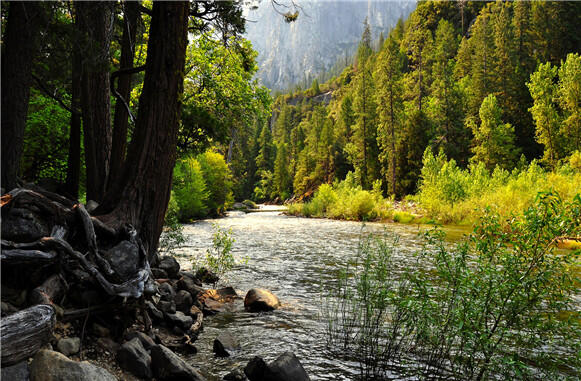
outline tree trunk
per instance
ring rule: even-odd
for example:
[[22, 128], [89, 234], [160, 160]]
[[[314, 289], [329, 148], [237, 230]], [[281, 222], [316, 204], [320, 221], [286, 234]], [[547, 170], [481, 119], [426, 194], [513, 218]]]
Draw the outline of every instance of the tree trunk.
[[81, 62], [77, 46], [75, 46], [72, 56], [72, 80], [71, 103], [71, 111], [69, 149], [67, 165], [66, 191], [71, 198], [78, 199], [79, 184], [81, 164], [81, 124], [80, 103], [81, 81]]
[[20, 165], [32, 77], [32, 64], [37, 51], [37, 45], [42, 17], [42, 5], [38, 2], [20, 2], [12, 1], [9, 7], [7, 24], [3, 42], [4, 48], [2, 52], [1, 89], [2, 94], [1, 101], [1, 138], [2, 142], [1, 167], [2, 171], [1, 180], [2, 187], [7, 191], [15, 188], [20, 169]]
[[108, 193], [102, 204], [95, 213], [108, 214], [101, 219], [113, 221], [125, 221], [134, 225], [144, 244], [150, 261], [153, 257], [159, 240], [170, 195], [173, 169], [177, 152], [176, 147], [181, 108], [181, 99], [183, 88], [189, 5], [187, 2], [154, 2], [152, 16], [143, 89], [139, 103], [139, 112], [134, 135], [130, 146], [122, 179]]
[[[125, 158], [127, 142], [128, 118], [128, 112], [122, 101], [116, 100], [113, 129], [113, 135], [109, 181], [110, 186], [120, 180], [121, 173]], [[124, 23], [121, 52], [120, 69], [124, 69], [133, 68], [133, 64], [135, 52], [135, 42], [140, 3], [136, 1], [124, 1]], [[118, 80], [118, 86], [117, 91], [122, 98], [129, 104], [132, 77], [131, 73], [121, 74]]]
[[112, 32], [112, 2], [86, 2], [76, 1], [77, 24], [81, 43], [80, 48], [82, 72], [81, 77], [81, 104], [84, 133], [85, 162], [87, 175], [86, 194], [87, 200], [101, 201], [105, 193], [108, 176], [112, 141], [110, 122], [110, 91], [109, 50]]

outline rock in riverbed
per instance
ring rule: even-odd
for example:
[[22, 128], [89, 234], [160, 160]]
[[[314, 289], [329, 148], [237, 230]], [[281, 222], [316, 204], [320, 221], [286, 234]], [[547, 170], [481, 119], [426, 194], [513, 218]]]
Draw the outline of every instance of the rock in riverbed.
[[244, 370], [244, 372], [250, 381], [311, 381], [297, 357], [291, 352], [285, 352], [275, 360], [269, 364], [266, 364], [263, 359], [257, 356], [252, 359], [247, 365]]
[[261, 288], [254, 288], [249, 290], [245, 297], [244, 302], [245, 309], [251, 312], [270, 311], [280, 308], [280, 302], [276, 296], [269, 291], [265, 289]]
[[240, 345], [236, 339], [231, 333], [225, 331], [220, 333], [214, 341], [213, 346], [213, 350], [217, 357], [228, 357], [236, 350], [240, 349]]
[[151, 352], [153, 373], [158, 381], [201, 381], [205, 379], [192, 367], [186, 363], [174, 353], [163, 345], [159, 345], [152, 347]]
[[117, 360], [121, 368], [130, 372], [136, 376], [142, 378], [149, 379], [152, 377], [151, 364], [151, 358], [138, 337], [136, 337], [131, 340], [123, 344], [117, 353]]
[[85, 361], [81, 362], [72, 361], [60, 353], [48, 350], [40, 350], [35, 356], [30, 366], [30, 372], [31, 380], [38, 381], [60, 381], [64, 380], [87, 381], [116, 381], [117, 378], [104, 369]]

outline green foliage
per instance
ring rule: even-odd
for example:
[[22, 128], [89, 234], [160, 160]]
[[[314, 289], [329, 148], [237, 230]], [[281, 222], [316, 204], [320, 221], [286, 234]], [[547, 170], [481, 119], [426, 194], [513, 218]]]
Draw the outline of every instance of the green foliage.
[[[442, 223], [463, 223], [474, 222], [479, 216], [484, 208], [488, 206], [505, 217], [526, 209], [532, 204], [537, 193], [551, 189], [555, 190], [566, 200], [571, 200], [577, 194], [581, 192], [581, 174], [570, 170], [565, 167], [554, 172], [550, 172], [543, 169], [534, 161], [510, 172], [497, 167], [493, 171], [489, 171], [482, 162], [470, 165], [468, 169], [459, 168], [453, 159], [448, 161], [442, 151], [436, 157], [428, 147], [424, 154], [420, 185], [417, 199], [429, 217], [437, 220]], [[577, 159], [572, 157], [572, 164]]]
[[212, 247], [207, 250], [205, 257], [200, 261], [199, 257], [192, 260], [193, 269], [198, 269], [205, 268], [214, 274], [219, 278], [221, 278], [229, 271], [239, 264], [236, 260], [232, 252], [233, 245], [235, 240], [232, 236], [232, 229], [225, 230], [216, 224], [212, 224], [214, 231], [212, 238]]
[[[578, 312], [571, 313], [578, 288], [573, 266], [580, 251], [561, 253], [555, 251], [555, 239], [560, 236], [577, 235], [581, 232], [581, 199], [578, 195], [569, 204], [553, 194], [539, 194], [535, 203], [522, 214], [505, 221], [489, 210], [475, 227], [473, 233], [464, 241], [453, 247], [446, 243], [442, 231], [436, 229], [424, 234], [425, 245], [417, 257], [417, 263], [398, 274], [395, 257], [398, 250], [397, 239], [389, 236], [363, 238], [355, 261], [344, 266], [336, 283], [331, 286], [323, 311], [323, 316], [328, 324], [328, 343], [338, 355], [360, 363], [361, 375], [364, 379], [381, 378], [387, 370], [404, 377], [461, 379], [465, 380], [502, 379], [562, 378], [565, 371], [572, 377], [579, 377], [581, 332]], [[402, 367], [403, 359], [409, 366]]]
[[209, 215], [214, 216], [222, 213], [233, 203], [231, 173], [222, 155], [212, 151], [207, 151], [195, 157], [188, 157], [178, 161], [174, 170], [173, 191], [178, 209], [178, 217], [181, 222], [188, 222], [195, 219], [200, 219]]
[[175, 254], [175, 250], [184, 245], [187, 240], [183, 232], [183, 226], [179, 221], [179, 214], [180, 210], [173, 191], [172, 191], [170, 200], [164, 222], [164, 228], [160, 240], [158, 250], [161, 252], [168, 254]]
[[472, 120], [470, 124], [474, 137], [474, 145], [473, 149], [474, 155], [472, 159], [476, 162], [482, 162], [490, 170], [498, 166], [507, 169], [513, 168], [518, 155], [518, 151], [514, 145], [514, 129], [509, 123], [503, 123], [501, 119], [502, 111], [498, 105], [495, 95], [489, 94], [483, 101], [479, 113], [481, 122], [479, 126]]

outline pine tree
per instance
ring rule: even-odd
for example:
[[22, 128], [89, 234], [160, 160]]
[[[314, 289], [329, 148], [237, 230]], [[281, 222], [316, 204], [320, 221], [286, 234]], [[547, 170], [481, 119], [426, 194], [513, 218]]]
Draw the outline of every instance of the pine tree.
[[501, 119], [502, 111], [498, 104], [496, 97], [490, 93], [484, 100], [480, 108], [479, 115], [481, 121], [478, 125], [472, 120], [470, 127], [472, 128], [474, 137], [473, 156], [472, 160], [476, 162], [480, 162], [484, 163], [487, 169], [492, 170], [497, 166], [507, 169], [513, 168], [519, 153], [517, 148], [514, 145], [514, 128], [508, 123], [503, 123]]
[[566, 61], [562, 62], [561, 66], [558, 72], [559, 76], [558, 93], [559, 91], [559, 102], [564, 112], [564, 117], [562, 133], [568, 137], [568, 153], [575, 150], [581, 151], [581, 56], [577, 53], [572, 53], [567, 56]]
[[277, 144], [276, 155], [274, 166], [274, 189], [275, 193], [274, 197], [278, 197], [282, 200], [287, 199], [292, 192], [291, 187], [292, 186], [290, 174], [288, 168], [289, 164], [288, 149], [288, 144], [284, 141]]
[[402, 83], [402, 78], [403, 58], [400, 53], [398, 41], [390, 34], [378, 58], [375, 76], [377, 84], [376, 92], [377, 102], [377, 112], [379, 120], [379, 124], [377, 134], [377, 140], [380, 152], [379, 157], [382, 175], [385, 180], [385, 185], [389, 184], [388, 192], [395, 195], [397, 193], [396, 186], [397, 181], [396, 172], [396, 164], [398, 140], [400, 136], [401, 115], [403, 90]]

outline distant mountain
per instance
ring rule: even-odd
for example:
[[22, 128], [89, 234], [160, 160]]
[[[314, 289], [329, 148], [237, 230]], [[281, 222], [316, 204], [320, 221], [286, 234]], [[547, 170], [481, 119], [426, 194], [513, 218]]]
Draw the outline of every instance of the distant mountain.
[[[259, 69], [258, 75], [263, 85], [273, 90], [284, 90], [302, 81], [309, 83], [318, 75], [331, 68], [340, 60], [352, 56], [362, 35], [364, 18], [368, 17], [374, 40], [379, 38], [381, 31], [385, 36], [401, 16], [403, 20], [415, 9], [416, 1], [358, 0], [294, 0], [301, 8], [298, 19], [292, 23], [285, 22], [284, 17], [274, 9], [271, 0], [261, 0], [258, 5], [258, 9], [247, 12], [247, 27], [246, 37], [251, 40], [255, 48], [259, 53], [258, 59]], [[290, 0], [278, 0], [282, 4], [291, 5]], [[278, 11], [286, 11], [283, 7], [278, 7]]]

